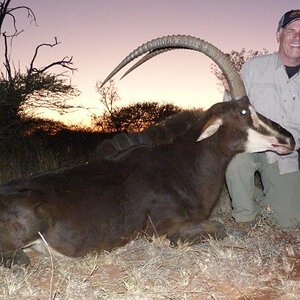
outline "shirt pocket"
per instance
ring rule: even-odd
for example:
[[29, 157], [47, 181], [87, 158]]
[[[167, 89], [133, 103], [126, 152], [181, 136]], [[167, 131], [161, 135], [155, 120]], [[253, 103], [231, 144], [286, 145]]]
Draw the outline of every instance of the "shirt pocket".
[[278, 113], [279, 115], [281, 109], [280, 108], [279, 96], [276, 85], [275, 85], [271, 83], [254, 83], [253, 86], [250, 91], [249, 95], [250, 101], [254, 107], [258, 112], [271, 119], [275, 121], [278, 119]]

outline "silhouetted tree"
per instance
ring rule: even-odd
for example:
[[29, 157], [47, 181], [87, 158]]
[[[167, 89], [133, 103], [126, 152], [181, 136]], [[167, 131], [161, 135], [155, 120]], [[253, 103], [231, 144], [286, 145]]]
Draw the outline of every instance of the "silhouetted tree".
[[112, 115], [117, 107], [116, 104], [120, 99], [119, 95], [118, 94], [117, 88], [113, 79], [112, 79], [107, 83], [101, 87], [102, 82], [97, 80], [96, 85], [96, 89], [100, 96], [100, 101], [104, 106], [107, 112]]
[[96, 89], [100, 96], [100, 102], [105, 106], [105, 111], [101, 117], [94, 115], [92, 118], [92, 126], [103, 132], [113, 132], [136, 131], [140, 131], [149, 126], [155, 124], [176, 113], [182, 109], [172, 104], [160, 104], [157, 102], [140, 102], [123, 107], [118, 107], [116, 104], [120, 99], [114, 80], [110, 80], [107, 84], [101, 87], [101, 81], [96, 82]]
[[[42, 43], [35, 48], [32, 58], [24, 72], [15, 68], [14, 62], [11, 58], [10, 54], [13, 46], [13, 42], [16, 37], [20, 35], [23, 31], [18, 29], [17, 24], [16, 13], [20, 11], [26, 13], [30, 22], [36, 23], [36, 17], [33, 11], [27, 6], [22, 5], [14, 7], [9, 6], [13, 0], [4, 0], [0, 2], [0, 36], [3, 40], [3, 63], [5, 71], [0, 73], [0, 137], [10, 136], [12, 129], [19, 131], [22, 126], [22, 116], [33, 114], [35, 108], [45, 108], [55, 110], [61, 113], [69, 111], [73, 106], [67, 104], [67, 98], [78, 94], [78, 92], [71, 84], [66, 82], [65, 73], [55, 74], [50, 72], [53, 67], [58, 66], [68, 71], [72, 71], [76, 70], [73, 66], [73, 57], [65, 57], [41, 67], [36, 67], [36, 62], [40, 49], [46, 47], [54, 47], [60, 44], [55, 36], [53, 43]], [[6, 26], [10, 32], [4, 31], [4, 22]]]
[[[102, 117], [103, 120], [106, 128], [102, 128], [102, 124], [101, 126], [99, 126], [99, 122], [97, 122], [97, 118], [95, 115], [93, 118], [93, 122], [96, 127], [100, 127], [103, 131], [107, 131], [108, 128], [114, 128], [113, 132], [114, 131], [118, 131], [117, 132], [121, 131], [121, 124], [118, 119], [115, 115], [118, 109], [116, 103], [120, 100], [115, 83], [116, 82], [112, 79], [105, 85], [101, 87], [102, 82], [97, 80], [96, 85], [96, 89], [100, 96], [100, 102], [104, 105], [105, 109], [105, 112]], [[111, 131], [113, 130], [108, 130]]]
[[149, 126], [160, 122], [168, 117], [173, 115], [181, 110], [180, 108], [174, 105], [170, 104], [161, 104], [157, 102], [139, 102], [123, 107], [114, 109], [113, 119], [112, 120], [111, 115], [106, 112], [100, 118], [95, 116], [94, 115], [93, 121], [93, 125], [98, 128], [102, 131], [107, 132], [140, 131]]

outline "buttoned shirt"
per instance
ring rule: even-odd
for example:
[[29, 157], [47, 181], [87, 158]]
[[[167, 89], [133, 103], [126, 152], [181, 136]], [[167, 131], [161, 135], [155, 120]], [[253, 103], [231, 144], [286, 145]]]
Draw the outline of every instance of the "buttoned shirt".
[[[279, 124], [290, 132], [294, 137], [296, 144], [296, 149], [298, 149], [300, 144], [300, 77], [299, 70], [293, 77], [289, 78], [286, 72], [285, 67], [280, 59], [278, 53], [255, 57], [247, 61], [242, 67], [241, 74], [245, 85], [246, 91], [251, 103], [256, 111]], [[282, 156], [267, 150], [267, 159], [269, 163], [278, 162], [280, 174], [290, 173], [299, 170], [298, 155], [297, 150], [288, 155]]]

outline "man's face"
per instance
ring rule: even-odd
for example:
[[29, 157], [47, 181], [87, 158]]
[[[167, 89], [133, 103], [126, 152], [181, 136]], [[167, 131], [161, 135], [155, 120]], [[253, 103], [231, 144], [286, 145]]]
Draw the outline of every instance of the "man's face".
[[299, 64], [300, 64], [300, 20], [296, 20], [283, 29], [277, 32], [277, 40], [279, 44], [279, 54], [284, 64], [288, 66], [295, 66]]

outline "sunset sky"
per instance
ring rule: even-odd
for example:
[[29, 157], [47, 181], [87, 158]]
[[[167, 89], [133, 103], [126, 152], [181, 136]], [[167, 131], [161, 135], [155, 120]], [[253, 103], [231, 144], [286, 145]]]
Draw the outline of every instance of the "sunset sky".
[[[81, 93], [74, 103], [81, 104], [99, 114], [103, 111], [95, 86], [97, 80], [103, 80], [116, 65], [136, 47], [153, 38], [170, 34], [187, 34], [202, 38], [216, 46], [224, 52], [229, 52], [233, 49], [238, 50], [242, 48], [258, 50], [265, 48], [272, 52], [278, 47], [275, 37], [276, 28], [280, 18], [286, 11], [300, 7], [300, 0], [157, 0], [18, 0], [13, 0], [11, 6], [27, 5], [36, 13], [38, 28], [27, 21], [25, 12], [17, 14], [17, 27], [25, 30], [15, 41], [12, 56], [16, 66], [26, 67], [31, 59], [35, 46], [41, 43], [53, 42], [55, 35], [62, 44], [52, 49], [44, 48], [40, 54], [37, 67], [67, 56], [73, 56], [75, 67], [79, 69], [71, 78], [73, 84], [77, 86]], [[123, 73], [115, 77], [119, 94], [122, 100], [118, 105], [124, 105], [142, 100], [168, 102], [185, 107], [205, 107], [222, 100], [222, 92], [210, 70], [211, 61], [202, 54], [190, 51], [178, 50], [156, 57], [119, 82], [120, 77]], [[89, 119], [88, 112], [80, 112], [63, 116], [64, 120], [74, 123], [86, 123]], [[60, 116], [50, 115], [55, 118], [61, 120]], [[7, 29], [10, 24], [6, 23]]]

